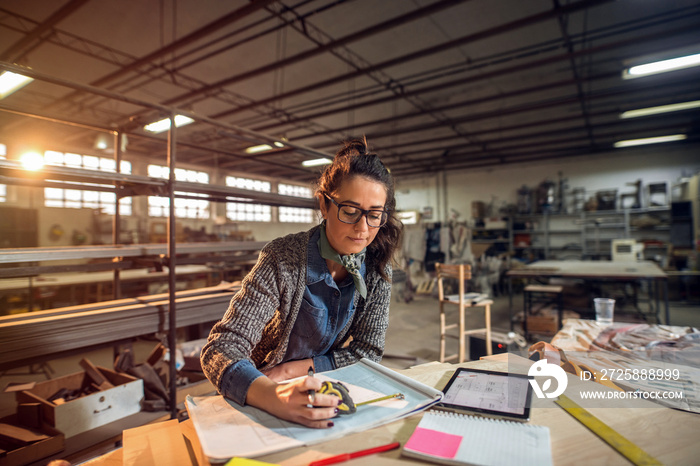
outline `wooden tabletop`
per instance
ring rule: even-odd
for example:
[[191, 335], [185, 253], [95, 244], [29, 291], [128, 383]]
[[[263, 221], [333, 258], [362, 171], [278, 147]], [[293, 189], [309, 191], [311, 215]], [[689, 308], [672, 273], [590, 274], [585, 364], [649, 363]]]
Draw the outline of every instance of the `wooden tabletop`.
[[[697, 440], [697, 433], [700, 429], [700, 416], [688, 412], [670, 409], [645, 400], [616, 401], [614, 408], [587, 408], [591, 413], [664, 464], [693, 464], [700, 455], [700, 444]], [[629, 461], [591, 432], [551, 400], [534, 398], [530, 423], [548, 426], [550, 430], [553, 461], [555, 465], [584, 464], [629, 465]], [[305, 447], [295, 448], [256, 458], [260, 461], [289, 466], [304, 465], [329, 456], [382, 445], [396, 441], [404, 445], [413, 432], [423, 414], [419, 413], [410, 417], [340, 439]], [[527, 372], [531, 361], [514, 355], [500, 354], [480, 360], [455, 365], [442, 363], [428, 363], [398, 372], [437, 388], [442, 388], [457, 366], [505, 371]], [[601, 392], [611, 390], [595, 382], [585, 382], [570, 374], [565, 395], [583, 405], [579, 394], [581, 390]], [[196, 459], [191, 464], [210, 465], [203, 456], [191, 420], [179, 424], [180, 430], [192, 447]], [[421, 463], [420, 461], [402, 456], [400, 449], [373, 456], [371, 465], [383, 465]], [[120, 449], [84, 464], [91, 466], [122, 465], [122, 450]], [[365, 458], [344, 463], [349, 466], [367, 463]]]
[[559, 277], [626, 280], [651, 279], [662, 280], [667, 279], [667, 275], [654, 261], [638, 261], [634, 262], [616, 261], [594, 261], [564, 260], [562, 261], [539, 261], [529, 264], [523, 268], [508, 270], [507, 275], [511, 277], [531, 277], [535, 276], [550, 277]]

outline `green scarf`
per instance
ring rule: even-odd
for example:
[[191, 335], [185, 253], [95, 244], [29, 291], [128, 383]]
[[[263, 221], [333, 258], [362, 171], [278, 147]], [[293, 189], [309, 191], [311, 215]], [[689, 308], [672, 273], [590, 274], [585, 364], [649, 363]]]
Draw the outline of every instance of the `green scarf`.
[[364, 261], [366, 252], [366, 248], [356, 254], [344, 255], [342, 256], [329, 244], [325, 230], [325, 222], [320, 225], [320, 238], [318, 242], [319, 250], [322, 258], [331, 260], [343, 266], [351, 274], [356, 289], [364, 299], [367, 294], [366, 285], [360, 271], [361, 266]]

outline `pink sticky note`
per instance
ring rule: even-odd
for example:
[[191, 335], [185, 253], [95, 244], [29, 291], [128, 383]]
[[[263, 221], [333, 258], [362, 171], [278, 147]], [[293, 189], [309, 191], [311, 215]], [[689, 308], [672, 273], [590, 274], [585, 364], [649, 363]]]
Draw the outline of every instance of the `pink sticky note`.
[[433, 430], [417, 427], [407, 443], [406, 442], [405, 448], [430, 455], [443, 458], [454, 458], [460, 445], [462, 438], [461, 436], [449, 434]]

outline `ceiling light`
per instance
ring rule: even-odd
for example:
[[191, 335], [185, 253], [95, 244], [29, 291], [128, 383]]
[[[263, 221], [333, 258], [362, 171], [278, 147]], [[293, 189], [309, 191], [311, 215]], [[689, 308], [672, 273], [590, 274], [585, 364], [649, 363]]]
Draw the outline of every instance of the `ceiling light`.
[[0, 99], [3, 99], [33, 81], [33, 78], [27, 77], [13, 72], [5, 71], [0, 76]]
[[25, 153], [20, 156], [20, 161], [23, 167], [28, 170], [35, 171], [40, 170], [44, 165], [44, 158], [39, 152], [30, 151]]
[[110, 140], [109, 135], [105, 134], [98, 134], [96, 137], [94, 144], [94, 148], [97, 149], [104, 150], [108, 150], [111, 148], [112, 144]]
[[618, 141], [614, 143], [614, 147], [617, 148], [651, 144], [669, 142], [673, 141], [684, 140], [688, 137], [684, 134], [675, 134], [666, 136], [654, 137], [638, 139]]
[[[145, 130], [154, 133], [160, 133], [170, 129], [171, 124], [171, 120], [169, 117], [149, 124], [143, 127]], [[175, 126], [180, 127], [194, 122], [193, 119], [183, 115], [178, 115], [174, 116], [175, 122]]]
[[700, 101], [688, 101], [690, 102], [685, 102], [660, 106], [631, 110], [623, 112], [620, 116], [622, 119], [639, 117], [670, 112], [686, 110], [700, 107]]
[[[273, 150], [273, 146], [266, 144], [260, 144], [262, 145], [251, 146], [245, 149], [245, 153], [252, 154]], [[285, 147], [283, 143], [276, 141], [272, 144], [276, 147], [279, 148]]]
[[625, 70], [623, 74], [623, 78], [628, 79], [667, 72], [691, 67], [700, 65], [700, 54], [695, 54], [659, 61], [631, 67]]
[[332, 160], [325, 158], [321, 158], [317, 159], [309, 160], [302, 162], [302, 166], [307, 167], [311, 167], [324, 165], [331, 164]]

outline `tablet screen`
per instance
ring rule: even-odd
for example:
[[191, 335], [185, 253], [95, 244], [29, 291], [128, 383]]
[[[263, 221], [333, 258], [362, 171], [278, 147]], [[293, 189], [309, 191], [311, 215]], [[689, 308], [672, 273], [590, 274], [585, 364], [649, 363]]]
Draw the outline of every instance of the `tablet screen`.
[[471, 414], [480, 414], [495, 417], [502, 417], [515, 420], [525, 421], [529, 420], [532, 388], [526, 375], [472, 369], [458, 368], [443, 390], [444, 396], [438, 406], [439, 408]]

